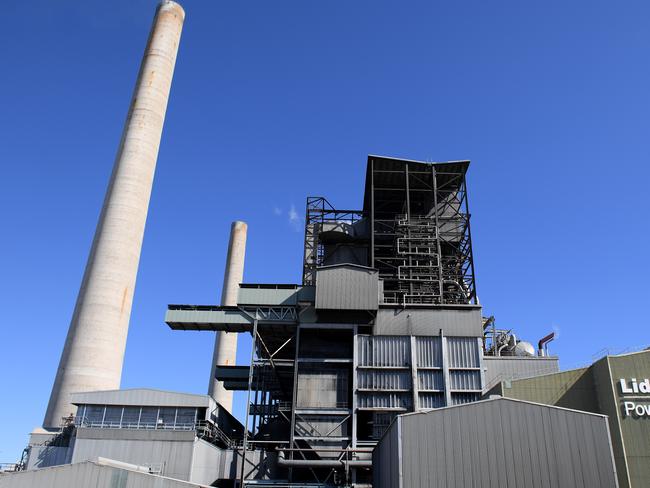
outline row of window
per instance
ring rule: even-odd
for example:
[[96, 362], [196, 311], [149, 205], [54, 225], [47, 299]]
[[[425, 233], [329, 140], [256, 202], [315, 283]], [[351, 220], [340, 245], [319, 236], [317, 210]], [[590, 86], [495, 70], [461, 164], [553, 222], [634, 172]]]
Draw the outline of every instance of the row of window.
[[75, 418], [75, 424], [82, 427], [113, 428], [156, 429], [189, 430], [193, 429], [198, 418], [198, 407], [153, 407], [90, 405], [80, 405]]

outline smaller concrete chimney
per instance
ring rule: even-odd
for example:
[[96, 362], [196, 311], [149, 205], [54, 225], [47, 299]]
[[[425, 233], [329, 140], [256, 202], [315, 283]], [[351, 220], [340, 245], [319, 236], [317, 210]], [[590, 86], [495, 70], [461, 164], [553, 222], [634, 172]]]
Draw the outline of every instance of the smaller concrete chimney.
[[[240, 221], [236, 221], [232, 223], [222, 290], [221, 305], [226, 306], [237, 306], [239, 285], [243, 280], [243, 275], [247, 234], [247, 223]], [[233, 392], [225, 389], [222, 383], [215, 379], [216, 365], [235, 365], [237, 348], [237, 333], [221, 332], [216, 333], [209, 383], [208, 394], [212, 397], [228, 411], [232, 413]]]

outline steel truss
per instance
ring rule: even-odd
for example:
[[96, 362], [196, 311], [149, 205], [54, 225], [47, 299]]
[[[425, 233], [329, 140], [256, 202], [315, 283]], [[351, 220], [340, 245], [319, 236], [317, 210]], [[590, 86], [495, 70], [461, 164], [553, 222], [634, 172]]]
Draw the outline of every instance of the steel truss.
[[364, 210], [369, 215], [371, 230], [370, 266], [378, 269], [384, 284], [384, 304], [419, 305], [469, 304], [477, 302], [470, 228], [470, 217], [466, 187], [465, 174], [468, 163], [432, 163], [410, 162], [370, 157], [369, 162]]
[[306, 205], [305, 232], [304, 248], [303, 271], [303, 285], [315, 285], [315, 271], [317, 267], [322, 265], [326, 262], [325, 247], [319, 238], [319, 234], [326, 224], [330, 224], [334, 226], [352, 225], [362, 219], [363, 215], [363, 211], [353, 210], [337, 210], [323, 197], [308, 197]]

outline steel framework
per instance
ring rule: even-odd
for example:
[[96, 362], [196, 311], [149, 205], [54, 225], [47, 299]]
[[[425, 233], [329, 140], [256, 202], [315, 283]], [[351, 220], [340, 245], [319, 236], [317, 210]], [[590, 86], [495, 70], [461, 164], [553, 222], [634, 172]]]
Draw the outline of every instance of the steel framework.
[[356, 210], [337, 210], [323, 197], [307, 197], [306, 208], [304, 249], [303, 270], [303, 285], [315, 285], [315, 269], [325, 263], [327, 256], [321, 235], [322, 231], [326, 228], [343, 230], [343, 226], [350, 226], [360, 221], [363, 217], [363, 212]]
[[346, 246], [366, 247], [366, 262], [358, 263], [378, 269], [383, 283], [383, 303], [399, 305], [440, 305], [476, 303], [476, 289], [470, 225], [470, 216], [465, 177], [469, 162], [428, 163], [370, 156], [368, 162], [363, 210], [336, 210], [324, 197], [308, 197], [306, 207], [303, 276], [303, 285], [315, 285], [315, 269], [328, 263], [327, 247], [322, 236], [335, 230], [343, 235], [346, 227], [365, 221], [366, 226], [357, 226], [356, 233], [350, 233]]

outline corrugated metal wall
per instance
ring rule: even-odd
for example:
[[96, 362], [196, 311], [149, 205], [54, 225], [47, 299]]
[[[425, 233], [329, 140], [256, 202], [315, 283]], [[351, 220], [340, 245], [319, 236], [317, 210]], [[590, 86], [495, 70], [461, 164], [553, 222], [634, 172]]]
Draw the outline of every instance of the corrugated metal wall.
[[191, 466], [194, 447], [194, 437], [190, 440], [180, 441], [101, 439], [76, 438], [72, 462], [77, 463], [94, 459], [98, 457], [102, 457], [132, 464], [160, 466], [163, 470], [160, 474], [177, 479], [186, 480], [190, 479]]
[[480, 352], [477, 343], [477, 339], [474, 337], [447, 337], [447, 341], [449, 350], [449, 368], [478, 368], [480, 364]]
[[358, 266], [344, 265], [337, 265], [317, 269], [316, 282], [315, 308], [333, 310], [378, 310], [378, 272], [372, 269]]
[[402, 371], [364, 370], [358, 370], [358, 389], [363, 390], [409, 390], [411, 386], [411, 376], [409, 371]]
[[528, 358], [522, 357], [485, 357], [483, 361], [486, 368], [486, 387], [489, 389], [500, 381], [504, 381], [541, 375], [559, 372], [558, 358], [548, 357], [541, 358], [537, 357]]
[[420, 392], [427, 391], [444, 391], [444, 379], [442, 371], [428, 370], [418, 370], [417, 374], [418, 380], [418, 389]]
[[400, 455], [401, 451], [400, 446], [400, 428], [399, 423], [402, 419], [398, 418], [391, 425], [382, 438], [380, 443], [381, 449], [376, 448], [373, 452], [373, 488], [401, 488], [405, 486], [402, 483], [401, 463]]
[[418, 368], [425, 367], [442, 367], [442, 350], [440, 337], [416, 337], [417, 364]]
[[[377, 488], [391, 487], [428, 488], [462, 488], [474, 486], [499, 488], [508, 487], [549, 488], [612, 488], [617, 486], [607, 427], [607, 417], [506, 399], [496, 399], [457, 407], [401, 416], [401, 436], [396, 440], [398, 422], [393, 423], [373, 452], [373, 485]], [[394, 472], [402, 472], [402, 484]], [[401, 460], [401, 466], [394, 467], [395, 460]]]
[[466, 307], [468, 308], [450, 310], [438, 309], [419, 310], [415, 309], [399, 309], [387, 308], [378, 310], [374, 334], [379, 335], [401, 335], [432, 336], [439, 335], [441, 328], [446, 336], [461, 337], [482, 337], [483, 332], [481, 314], [481, 307]]
[[[444, 338], [440, 336], [372, 336], [358, 335], [357, 340], [357, 388], [358, 408], [367, 409], [412, 409], [414, 400], [413, 379], [417, 378], [417, 409], [439, 408], [449, 403], [453, 405], [478, 400], [482, 391], [481, 354], [478, 337], [454, 337]], [[449, 375], [448, 384], [445, 383], [445, 374]], [[410, 351], [413, 343], [415, 347], [414, 354]], [[446, 356], [448, 365], [443, 361]]]
[[362, 367], [409, 367], [411, 362], [410, 357], [410, 338], [406, 336], [358, 336], [358, 365]]
[[100, 488], [195, 488], [199, 485], [174, 479], [112, 467], [91, 462], [85, 462], [76, 464], [58, 466], [45, 469], [18, 472], [7, 475], [0, 475], [0, 488], [33, 488], [37, 487], [58, 488], [86, 487]]

